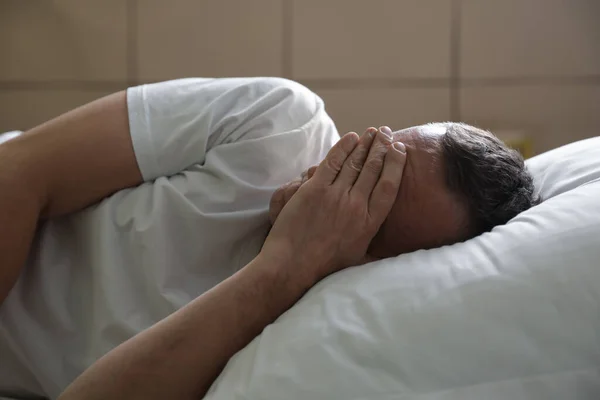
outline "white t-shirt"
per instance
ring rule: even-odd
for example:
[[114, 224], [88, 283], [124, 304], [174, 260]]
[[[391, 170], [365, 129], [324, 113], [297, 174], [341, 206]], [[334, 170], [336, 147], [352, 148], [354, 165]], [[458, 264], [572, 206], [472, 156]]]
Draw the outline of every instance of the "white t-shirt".
[[138, 187], [121, 191], [82, 211], [44, 224], [36, 237], [28, 263], [16, 285], [0, 309], [0, 393], [21, 392], [55, 397], [87, 367], [108, 351], [186, 304], [248, 263], [258, 252], [268, 231], [268, 206], [271, 194], [280, 185], [299, 176], [302, 171], [320, 161], [339, 138], [334, 124], [325, 112], [322, 100], [299, 84], [279, 78], [236, 78], [232, 79], [186, 79], [141, 86], [128, 89], [129, 124], [137, 161], [146, 182]]

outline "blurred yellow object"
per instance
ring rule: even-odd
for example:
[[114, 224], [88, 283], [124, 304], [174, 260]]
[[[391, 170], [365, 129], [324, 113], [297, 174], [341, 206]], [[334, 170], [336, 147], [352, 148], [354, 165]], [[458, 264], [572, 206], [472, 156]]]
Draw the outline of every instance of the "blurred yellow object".
[[533, 143], [532, 139], [522, 132], [503, 132], [501, 131], [496, 133], [496, 134], [505, 144], [514, 149], [520, 152], [525, 159], [532, 157], [534, 155], [533, 150]]
[[510, 139], [505, 142], [508, 146], [515, 149], [521, 153], [525, 159], [529, 158], [533, 156], [532, 143], [531, 138], [518, 138], [516, 139]]

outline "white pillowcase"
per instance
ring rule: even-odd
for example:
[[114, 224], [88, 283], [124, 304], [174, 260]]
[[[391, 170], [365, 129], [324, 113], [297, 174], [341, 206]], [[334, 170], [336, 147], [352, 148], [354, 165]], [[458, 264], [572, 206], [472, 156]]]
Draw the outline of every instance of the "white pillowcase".
[[599, 399], [600, 392], [600, 137], [566, 146], [531, 159], [528, 163], [544, 202], [488, 233], [464, 243], [432, 250], [415, 252], [337, 273], [318, 284], [299, 302], [233, 358], [210, 390], [207, 399], [329, 399], [417, 399], [421, 400], [440, 399]]
[[0, 133], [0, 144], [1, 144], [9, 140], [18, 136], [23, 132], [19, 131], [9, 131], [11, 132], [6, 132]]

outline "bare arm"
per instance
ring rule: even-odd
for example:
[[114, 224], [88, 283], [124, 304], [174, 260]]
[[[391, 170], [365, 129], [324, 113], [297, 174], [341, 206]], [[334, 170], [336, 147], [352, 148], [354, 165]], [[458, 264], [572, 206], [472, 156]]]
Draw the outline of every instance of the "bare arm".
[[8, 153], [13, 153], [16, 164], [25, 175], [32, 186], [30, 190], [35, 191], [41, 199], [43, 205], [41, 217], [50, 217], [67, 214], [83, 208], [120, 189], [136, 185], [142, 182], [141, 174], [137, 165], [129, 132], [126, 96], [124, 91], [100, 99], [71, 111], [32, 129], [21, 136], [6, 143]]
[[0, 306], [15, 283], [27, 257], [38, 219], [66, 214], [83, 208], [120, 189], [141, 183], [142, 177], [137, 165], [129, 133], [126, 99], [126, 92], [119, 92], [76, 109], [26, 132], [21, 136], [0, 145]]
[[280, 213], [259, 255], [239, 272], [164, 320], [121, 345], [102, 358], [79, 377], [61, 396], [60, 400], [89, 399], [196, 399], [204, 395], [229, 358], [237, 352], [294, 303], [316, 282], [331, 273], [357, 263], [364, 257], [370, 242], [389, 212], [398, 191], [406, 158], [404, 153], [389, 146], [389, 140], [379, 133], [377, 140], [366, 134], [356, 145], [356, 134], [348, 134], [340, 140], [317, 169], [313, 177], [300, 188]]

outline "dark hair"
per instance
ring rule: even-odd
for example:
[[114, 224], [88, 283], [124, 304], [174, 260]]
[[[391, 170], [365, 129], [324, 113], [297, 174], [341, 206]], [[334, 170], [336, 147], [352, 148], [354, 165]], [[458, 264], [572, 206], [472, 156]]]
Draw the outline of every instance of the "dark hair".
[[449, 190], [465, 200], [468, 208], [468, 226], [471, 237], [489, 231], [494, 227], [505, 223], [520, 213], [539, 203], [539, 199], [534, 193], [533, 179], [526, 167], [523, 158], [519, 152], [508, 147], [499, 139], [489, 132], [461, 123], [445, 123], [446, 133], [440, 138], [447, 183]]

